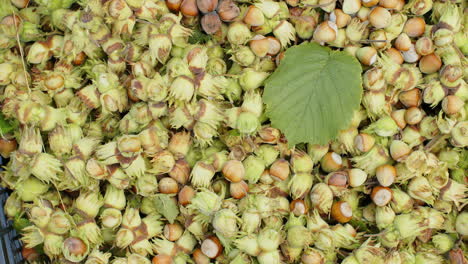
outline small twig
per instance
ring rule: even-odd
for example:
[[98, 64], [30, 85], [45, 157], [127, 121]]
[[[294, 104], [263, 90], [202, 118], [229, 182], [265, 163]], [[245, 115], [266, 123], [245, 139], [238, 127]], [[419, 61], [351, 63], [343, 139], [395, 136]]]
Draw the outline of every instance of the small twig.
[[458, 211], [462, 211], [464, 207], [468, 205], [468, 201], [464, 203], [459, 205], [458, 209], [457, 207]]
[[439, 135], [435, 137], [423, 148], [427, 151], [429, 151], [440, 142], [446, 138], [447, 138], [447, 135]]
[[13, 15], [14, 25], [16, 33], [16, 39], [20, 53], [23, 70], [27, 88], [28, 93], [29, 95], [31, 91], [29, 85], [29, 79], [27, 73], [26, 65], [24, 59], [24, 54], [22, 46], [20, 41], [18, 28], [17, 26], [17, 22], [16, 15], [15, 11], [11, 8]]
[[381, 232], [376, 234], [366, 234], [362, 236], [364, 237], [377, 237], [385, 234], [389, 231], [385, 230]]

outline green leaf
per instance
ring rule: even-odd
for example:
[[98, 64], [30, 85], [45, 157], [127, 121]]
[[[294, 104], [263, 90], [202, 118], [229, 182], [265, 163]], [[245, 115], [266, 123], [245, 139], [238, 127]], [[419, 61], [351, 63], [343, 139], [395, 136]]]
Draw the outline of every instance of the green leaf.
[[179, 210], [177, 204], [169, 195], [162, 194], [158, 195], [157, 195], [154, 199], [155, 206], [158, 212], [161, 214], [172, 224], [179, 213]]
[[22, 216], [18, 216], [14, 218], [13, 222], [13, 226], [15, 229], [17, 231], [21, 233], [23, 229], [31, 225], [31, 222], [26, 218], [20, 217]]
[[14, 127], [10, 122], [5, 119], [4, 115], [0, 113], [0, 136], [2, 136], [8, 133], [14, 129]]
[[273, 126], [279, 128], [285, 135], [291, 145], [300, 143], [325, 144], [334, 139], [340, 130], [347, 128], [355, 110], [359, 108], [362, 92], [361, 68], [360, 64], [353, 56], [341, 51], [334, 51], [314, 43], [305, 43], [288, 49], [280, 65], [266, 81], [264, 90], [263, 99], [267, 107], [266, 112], [271, 121]]
[[458, 163], [457, 164], [460, 169], [468, 169], [468, 150], [464, 149], [460, 151], [460, 158]]
[[136, 194], [132, 193], [128, 194], [127, 205], [131, 208], [139, 209], [141, 204], [142, 197]]
[[191, 44], [203, 44], [207, 42], [211, 39], [211, 36], [208, 35], [203, 33], [202, 31], [198, 30], [194, 30], [192, 34], [189, 38], [188, 42]]

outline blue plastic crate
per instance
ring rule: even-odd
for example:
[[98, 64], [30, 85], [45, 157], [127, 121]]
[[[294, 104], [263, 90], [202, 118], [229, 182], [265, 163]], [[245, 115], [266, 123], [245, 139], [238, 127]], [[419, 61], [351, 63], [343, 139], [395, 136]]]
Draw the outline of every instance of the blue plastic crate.
[[[22, 246], [19, 235], [13, 227], [13, 222], [10, 220], [8, 220], [4, 212], [4, 205], [9, 195], [9, 191], [0, 187], [0, 247], [1, 245], [0, 254], [0, 264], [15, 264], [26, 263], [23, 259], [21, 254]], [[3, 160], [0, 156], [0, 167], [3, 163]]]

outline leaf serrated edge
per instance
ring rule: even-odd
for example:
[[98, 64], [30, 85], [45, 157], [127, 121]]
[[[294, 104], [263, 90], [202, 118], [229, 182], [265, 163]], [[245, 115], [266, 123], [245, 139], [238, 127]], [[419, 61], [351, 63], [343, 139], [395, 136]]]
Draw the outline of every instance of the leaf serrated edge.
[[[338, 135], [339, 131], [346, 129], [350, 124], [355, 111], [359, 110], [363, 94], [361, 72], [362, 74], [362, 67], [359, 61], [353, 56], [343, 51], [334, 50], [328, 47], [322, 46], [316, 43], [304, 43], [290, 48], [285, 51], [285, 60], [289, 52], [296, 52], [297, 48], [302, 48], [308, 45], [313, 44], [316, 48], [321, 48], [328, 53], [328, 57], [331, 57], [333, 55], [343, 55], [350, 59], [350, 63], [355, 65], [351, 67], [356, 69], [356, 76], [359, 76], [358, 82], [357, 86], [361, 87], [359, 96], [359, 100], [357, 101], [356, 105], [352, 107], [354, 111], [349, 111], [349, 117], [346, 118], [347, 122], [344, 122], [342, 126], [338, 128], [334, 135], [327, 139], [322, 138], [318, 137], [316, 142], [311, 140], [304, 142], [297, 140], [288, 138], [288, 145], [291, 146], [301, 143], [322, 144], [326, 144], [335, 139]], [[269, 114], [271, 110], [272, 106], [264, 100], [265, 108], [265, 113], [269, 119], [272, 126], [280, 129], [286, 135], [287, 128], [281, 128], [282, 126], [275, 117], [273, 117]], [[271, 80], [283, 72], [282, 68], [279, 66], [265, 81], [264, 89], [266, 89]], [[262, 99], [265, 98], [263, 94]]]

